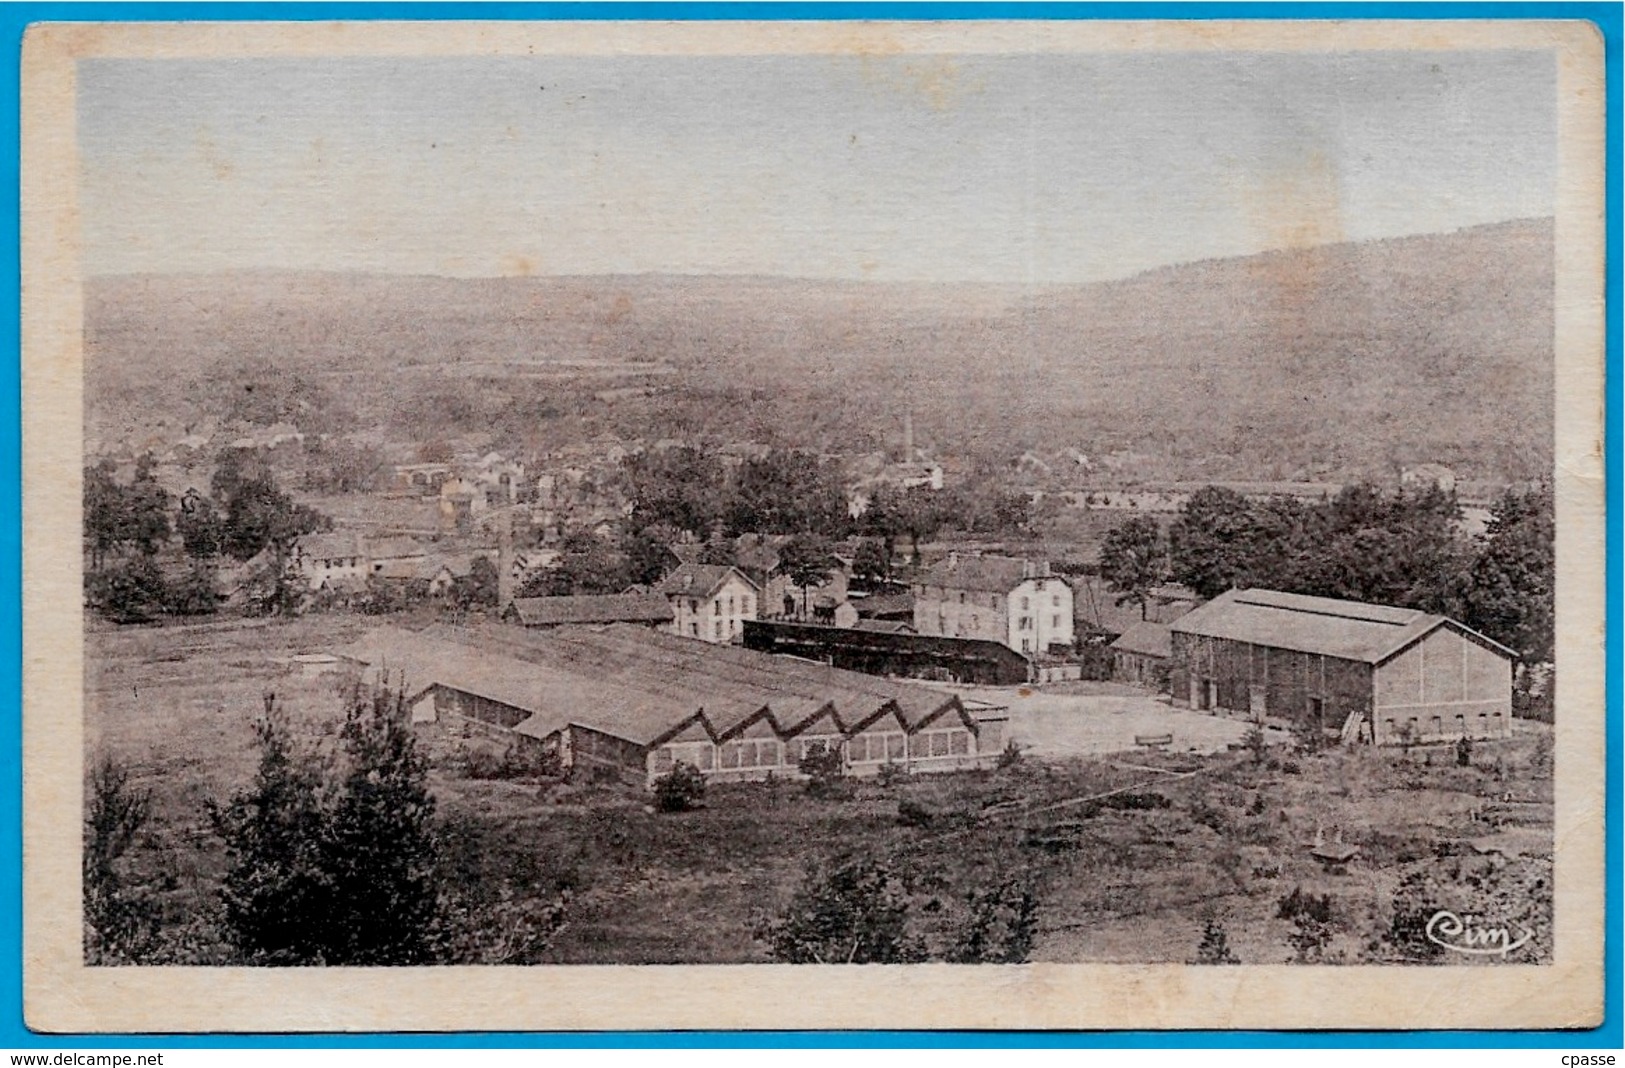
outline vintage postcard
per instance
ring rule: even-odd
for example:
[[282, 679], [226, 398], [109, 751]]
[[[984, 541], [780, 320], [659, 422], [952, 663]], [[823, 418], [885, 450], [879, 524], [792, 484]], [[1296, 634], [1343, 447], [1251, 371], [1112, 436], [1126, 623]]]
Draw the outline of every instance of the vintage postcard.
[[1604, 882], [1602, 41], [1586, 22], [1476, 21], [95, 24], [34, 26], [23, 53], [26, 1020], [44, 1031], [738, 1029], [1559, 1028], [1601, 1020]]

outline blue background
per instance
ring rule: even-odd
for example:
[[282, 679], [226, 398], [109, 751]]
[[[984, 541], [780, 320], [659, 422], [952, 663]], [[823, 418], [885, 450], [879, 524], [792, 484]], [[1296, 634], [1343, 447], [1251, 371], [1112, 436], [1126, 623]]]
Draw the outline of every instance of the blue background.
[[[21, 812], [21, 607], [20, 302], [0, 308], [6, 374], [0, 380], [0, 405], [10, 417], [0, 428], [0, 592], [0, 677], [4, 682], [0, 718], [0, 889], [0, 1049], [41, 1047], [69, 1049], [308, 1048], [708, 1047], [813, 1046], [1195, 1048], [1226, 1047], [1621, 1048], [1620, 950], [1621, 656], [1620, 516], [1621, 322], [1620, 280], [1621, 46], [1622, 7], [1616, 3], [1154, 3], [1048, 4], [1018, 3], [629, 3], [475, 3], [21, 3], [0, 5], [0, 38], [9, 50], [0, 103], [0, 143], [18, 145], [21, 43], [25, 27], [36, 21], [492, 19], [955, 19], [1015, 18], [1144, 19], [1348, 18], [1353, 19], [1583, 19], [1593, 22], [1605, 38], [1607, 126], [1607, 591], [1608, 631], [1607, 890], [1605, 1022], [1596, 1030], [1552, 1032], [1093, 1032], [1079, 1033], [827, 1032], [382, 1035], [101, 1036], [41, 1035], [28, 1031], [22, 1017]], [[20, 262], [15, 254], [0, 262], [0, 289], [20, 294]], [[15, 164], [0, 171], [0, 198], [17, 204], [20, 176]], [[0, 245], [18, 249], [18, 215], [0, 219]]]

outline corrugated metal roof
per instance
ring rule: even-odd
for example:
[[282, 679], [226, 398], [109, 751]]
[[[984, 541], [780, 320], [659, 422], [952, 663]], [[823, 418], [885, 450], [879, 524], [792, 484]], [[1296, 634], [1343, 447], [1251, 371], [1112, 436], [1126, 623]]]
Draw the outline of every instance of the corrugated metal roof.
[[1446, 624], [1505, 655], [1514, 656], [1512, 651], [1456, 622], [1418, 610], [1254, 589], [1229, 591], [1168, 624], [1171, 631], [1220, 638], [1374, 664], [1382, 662], [1440, 626]]

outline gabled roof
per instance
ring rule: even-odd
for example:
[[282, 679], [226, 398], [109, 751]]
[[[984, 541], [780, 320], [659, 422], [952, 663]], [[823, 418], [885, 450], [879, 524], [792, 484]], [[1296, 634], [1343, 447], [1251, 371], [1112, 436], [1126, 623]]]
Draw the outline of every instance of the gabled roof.
[[684, 563], [656, 585], [655, 590], [665, 596], [681, 596], [708, 597], [726, 582], [730, 576], [736, 577], [754, 590], [760, 588], [738, 569], [727, 565]]
[[366, 556], [360, 535], [354, 531], [336, 531], [329, 533], [306, 534], [298, 539], [297, 548], [301, 554], [315, 560], [325, 560]]
[[1511, 659], [1515, 652], [1449, 618], [1410, 609], [1255, 589], [1229, 591], [1169, 623], [1170, 631], [1227, 639], [1372, 664], [1380, 664], [1443, 625]]
[[367, 538], [366, 547], [372, 560], [422, 558], [426, 553], [425, 547], [412, 538], [401, 536]]
[[512, 605], [520, 623], [529, 626], [544, 626], [570, 624], [598, 624], [618, 622], [647, 623], [671, 621], [675, 615], [668, 600], [658, 594], [630, 594], [534, 597], [513, 599]]
[[1151, 621], [1142, 621], [1133, 625], [1110, 644], [1112, 649], [1140, 655], [1167, 658], [1171, 656], [1171, 633], [1168, 625]]
[[977, 556], [954, 556], [931, 567], [918, 582], [947, 589], [1002, 593], [1008, 593], [1028, 578], [1043, 577], [1034, 575], [1035, 565], [1023, 559], [1005, 556], [981, 555]]

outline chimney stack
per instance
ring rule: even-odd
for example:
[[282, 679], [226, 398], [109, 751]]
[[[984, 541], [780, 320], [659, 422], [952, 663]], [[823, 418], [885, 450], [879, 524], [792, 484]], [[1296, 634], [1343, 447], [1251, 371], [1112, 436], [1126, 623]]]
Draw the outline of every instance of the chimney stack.
[[499, 524], [498, 588], [498, 612], [504, 612], [512, 601], [515, 593], [514, 584], [512, 513], [511, 509], [504, 509]]

